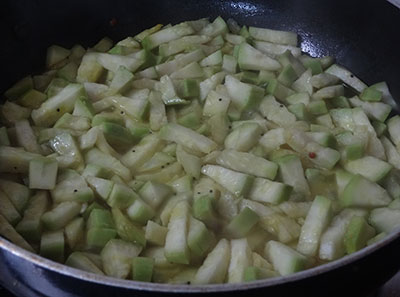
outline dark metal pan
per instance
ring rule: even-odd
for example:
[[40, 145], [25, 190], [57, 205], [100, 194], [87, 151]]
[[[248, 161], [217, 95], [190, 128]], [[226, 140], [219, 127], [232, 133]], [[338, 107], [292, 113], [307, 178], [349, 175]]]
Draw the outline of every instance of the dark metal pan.
[[[123, 0], [52, 1], [48, 0], [1, 0], [0, 5], [0, 34], [2, 41], [0, 48], [1, 78], [0, 83], [0, 93], [25, 75], [42, 71], [46, 49], [51, 43], [69, 47], [77, 43], [89, 47], [106, 35], [116, 41], [157, 23], [173, 23], [203, 17], [232, 17], [242, 24], [295, 31], [301, 36], [302, 49], [313, 56], [331, 55], [337, 57], [337, 62], [349, 68], [368, 84], [384, 80], [388, 83], [395, 98], [400, 98], [400, 11], [386, 1], [310, 0], [306, 1], [290, 0], [251, 1], [193, 0], [180, 1], [176, 0], [137, 0], [133, 1]], [[184, 285], [168, 285], [132, 282], [94, 275], [63, 266], [27, 252], [0, 238], [0, 284], [19, 296], [122, 296], [201, 295], [206, 294], [224, 296], [242, 295], [291, 296], [364, 296], [390, 278], [400, 267], [400, 230], [380, 242], [340, 260], [289, 276], [242, 284], [213, 285], [200, 287]], [[116, 22], [112, 27], [110, 22], [114, 17]]]

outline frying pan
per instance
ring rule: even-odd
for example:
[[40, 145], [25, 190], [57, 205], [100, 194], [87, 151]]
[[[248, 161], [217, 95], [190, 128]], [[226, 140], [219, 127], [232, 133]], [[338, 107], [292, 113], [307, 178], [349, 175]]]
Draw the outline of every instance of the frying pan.
[[[134, 34], [157, 23], [172, 23], [204, 17], [213, 18], [220, 15], [226, 19], [232, 17], [242, 24], [294, 31], [301, 35], [301, 48], [312, 56], [332, 55], [336, 57], [338, 63], [347, 67], [368, 84], [384, 80], [388, 83], [395, 98], [400, 98], [400, 11], [386, 1], [312, 0], [305, 1], [293, 0], [248, 0], [238, 1], [204, 0], [200, 1], [158, 0], [80, 0], [57, 1], [51, 0], [1, 0], [0, 5], [0, 34], [2, 42], [0, 48], [1, 77], [0, 82], [0, 93], [4, 92], [11, 84], [25, 75], [42, 71], [47, 47], [53, 43], [71, 48], [76, 42], [86, 47], [93, 45], [104, 36], [108, 36], [115, 41]], [[25, 251], [0, 237], [0, 284], [19, 296], [166, 296], [187, 295], [250, 296], [254, 295], [277, 296], [365, 296], [392, 276], [400, 267], [400, 229], [383, 240], [358, 252], [334, 262], [288, 276], [247, 283], [202, 286], [151, 284], [102, 277], [63, 266]]]

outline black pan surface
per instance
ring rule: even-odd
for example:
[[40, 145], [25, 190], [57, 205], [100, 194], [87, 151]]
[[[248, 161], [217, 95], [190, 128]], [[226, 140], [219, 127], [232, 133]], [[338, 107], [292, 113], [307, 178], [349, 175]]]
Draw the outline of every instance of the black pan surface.
[[[76, 0], [62, 1], [40, 0], [2, 0], [0, 6], [0, 34], [2, 41], [0, 48], [0, 59], [2, 70], [0, 85], [1, 93], [22, 76], [42, 70], [47, 46], [56, 43], [69, 48], [77, 43], [90, 47], [105, 35], [116, 41], [136, 33], [157, 23], [173, 23], [203, 17], [215, 17], [219, 15], [225, 18], [232, 17], [242, 24], [294, 31], [300, 34], [303, 50], [313, 56], [333, 55], [339, 63], [351, 69], [368, 84], [384, 80], [388, 82], [394, 96], [400, 98], [400, 49], [400, 11], [388, 2], [380, 0], [349, 1], [345, 0], [332, 1], [328, 0], [255, 0], [249, 1], [197, 0], [158, 0], [90, 0], [82, 1]], [[114, 17], [117, 25], [111, 26], [110, 22]]]
[[[339, 0], [334, 1], [324, 0], [275, 0], [265, 1], [179, 0], [88, 0], [84, 1], [72, 0], [65, 1], [45, 0], [1, 0], [0, 5], [0, 62], [1, 68], [0, 93], [4, 92], [12, 83], [26, 75], [43, 71], [46, 48], [53, 43], [70, 48], [77, 43], [90, 47], [105, 35], [116, 41], [158, 23], [172, 23], [204, 17], [214, 18], [219, 15], [225, 18], [232, 17], [242, 24], [294, 31], [301, 35], [301, 49], [313, 56], [331, 55], [336, 57], [338, 63], [347, 67], [368, 84], [384, 80], [388, 82], [393, 95], [400, 100], [400, 11], [386, 1], [370, 0], [359, 1]], [[262, 283], [252, 286], [239, 286], [197, 291], [197, 295], [207, 293], [215, 296], [212, 292], [219, 291], [218, 296], [254, 295], [258, 294], [267, 296], [363, 296], [381, 284], [400, 268], [399, 233], [390, 239], [350, 260], [330, 271], [316, 269], [287, 283], [282, 282], [270, 283], [265, 289]], [[136, 296], [151, 295], [158, 296], [169, 294], [166, 289], [162, 294], [138, 285], [104, 284], [72, 277], [69, 272], [58, 273], [60, 266], [52, 265], [38, 257], [36, 261], [4, 242], [0, 244], [0, 283], [19, 296]], [[113, 19], [117, 20], [114, 25], [109, 22]], [[180, 294], [186, 293], [180, 289]]]

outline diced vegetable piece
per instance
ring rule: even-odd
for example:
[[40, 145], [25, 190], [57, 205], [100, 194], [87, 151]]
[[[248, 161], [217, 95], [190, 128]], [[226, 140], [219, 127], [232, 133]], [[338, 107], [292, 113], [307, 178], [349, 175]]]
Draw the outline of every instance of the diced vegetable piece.
[[333, 149], [319, 145], [318, 143], [312, 141], [310, 137], [304, 132], [298, 129], [286, 129], [285, 137], [286, 141], [290, 147], [301, 154], [305, 157], [308, 157], [310, 161], [318, 167], [326, 169], [332, 169], [340, 159], [340, 153]]
[[147, 223], [145, 233], [145, 237], [148, 242], [156, 245], [163, 246], [164, 246], [165, 242], [165, 240], [168, 230], [168, 228], [161, 226], [155, 222], [154, 222], [150, 220]]
[[310, 102], [308, 106], [308, 110], [311, 114], [316, 115], [320, 115], [327, 114], [328, 112], [327, 106], [323, 100], [317, 100], [319, 101], [314, 101]]
[[298, 92], [306, 92], [310, 95], [312, 95], [313, 91], [313, 87], [311, 83], [312, 72], [311, 69], [307, 69], [307, 70], [303, 72], [300, 76], [292, 85], [292, 89]]
[[17, 141], [20, 146], [24, 147], [24, 149], [30, 152], [39, 154], [41, 153], [41, 149], [38, 143], [37, 142], [36, 136], [30, 125], [28, 120], [23, 120], [16, 122], [15, 125]]
[[136, 175], [136, 178], [141, 181], [155, 181], [161, 183], [166, 183], [170, 181], [174, 177], [182, 175], [183, 172], [182, 167], [178, 161], [164, 168], [160, 170], [162, 171], [151, 173], [146, 173], [138, 175]]
[[79, 166], [82, 166], [83, 158], [80, 152], [77, 144], [74, 138], [70, 134], [66, 133], [62, 133], [54, 137], [49, 143], [52, 149], [60, 155], [56, 157], [60, 167], [64, 167], [79, 168]]
[[395, 103], [394, 99], [390, 92], [390, 91], [386, 82], [379, 82], [369, 87], [372, 88], [373, 88], [381, 92], [382, 94], [382, 101], [387, 104], [393, 107], [396, 106]]
[[213, 242], [213, 235], [202, 222], [190, 216], [189, 225], [188, 236], [187, 241], [190, 252], [193, 255], [201, 257], [205, 255], [209, 250]]
[[231, 241], [231, 257], [229, 266], [228, 271], [228, 283], [239, 283], [244, 281], [244, 276], [246, 268], [250, 266], [252, 262], [252, 257], [251, 250], [246, 239], [236, 239]]
[[131, 270], [131, 264], [133, 259], [138, 256], [142, 249], [140, 245], [129, 243], [119, 239], [111, 239], [105, 246], [101, 252], [101, 256], [103, 264], [103, 268], [106, 275], [115, 277], [123, 279], [127, 277]]
[[[113, 96], [108, 98], [113, 105], [134, 118], [135, 119], [140, 121], [147, 117], [148, 111], [150, 106], [148, 101], [149, 91], [148, 89], [143, 89], [134, 92], [136, 93], [131, 94], [131, 97], [117, 96]], [[106, 100], [108, 99], [103, 99]]]
[[98, 63], [106, 69], [115, 73], [117, 72], [119, 67], [122, 66], [126, 67], [129, 71], [133, 72], [135, 71], [143, 64], [144, 60], [135, 58], [130, 56], [113, 55], [104, 53], [97, 53], [96, 55], [96, 59]]
[[73, 170], [70, 176], [66, 174], [63, 179], [63, 174], [59, 174], [58, 178], [58, 182], [55, 188], [51, 191], [51, 195], [54, 201], [57, 203], [68, 201], [88, 202], [94, 199], [94, 194], [92, 189], [88, 187], [86, 182], [84, 178], [75, 172]]
[[22, 95], [31, 89], [33, 89], [33, 81], [31, 76], [28, 76], [23, 78], [16, 83], [9, 89], [3, 94], [7, 97], [7, 98], [11, 100], [15, 100], [19, 98]]
[[150, 282], [152, 279], [153, 272], [154, 266], [154, 259], [147, 257], [134, 257], [132, 261], [132, 279], [136, 281], [145, 281]]
[[369, 117], [374, 120], [376, 120], [380, 122], [384, 122], [387, 118], [391, 112], [392, 108], [390, 105], [384, 103], [378, 102], [364, 102], [360, 100], [356, 95], [355, 97], [349, 98], [349, 100], [352, 105], [353, 106], [357, 107], [361, 107], [367, 115]]
[[82, 116], [72, 115], [70, 113], [66, 113], [55, 123], [54, 128], [64, 129], [79, 130], [85, 131], [89, 129], [90, 129], [90, 120], [87, 118]]
[[386, 124], [379, 121], [373, 121], [372, 124], [375, 130], [378, 137], [380, 137], [384, 134], [385, 134], [387, 130], [387, 126]]
[[224, 144], [226, 148], [234, 150], [243, 152], [248, 151], [257, 143], [261, 135], [262, 130], [260, 126], [256, 123], [244, 123], [232, 131], [225, 139]]
[[132, 189], [127, 186], [121, 184], [115, 183], [110, 194], [108, 200], [107, 198], [107, 202], [111, 207], [124, 208], [130, 206], [137, 198], [138, 200], [138, 196]]
[[195, 33], [194, 32], [193, 28], [186, 23], [181, 23], [172, 27], [163, 29], [145, 37], [142, 41], [142, 44], [145, 49], [150, 50], [160, 45], [160, 44], [168, 42], [190, 34]]
[[114, 185], [114, 182], [109, 180], [97, 177], [91, 176], [85, 177], [88, 184], [94, 191], [98, 196], [105, 200], [107, 200], [110, 195]]
[[17, 232], [23, 236], [27, 240], [31, 242], [38, 242], [40, 239], [42, 230], [42, 226], [41, 217], [46, 211], [49, 206], [49, 201], [47, 192], [43, 191], [40, 191], [30, 198], [29, 202], [26, 208], [22, 219], [15, 228]]
[[226, 73], [224, 72], [219, 72], [213, 75], [209, 78], [203, 81], [199, 84], [200, 92], [200, 100], [203, 101], [212, 90], [219, 84], [224, 80]]
[[154, 208], [158, 208], [162, 202], [166, 200], [172, 193], [171, 188], [165, 184], [159, 183], [155, 181], [148, 181], [148, 182], [144, 184], [141, 188], [139, 192], [140, 195], [144, 200], [146, 202], [152, 207]]
[[270, 179], [273, 180], [277, 174], [278, 166], [276, 163], [267, 160], [263, 158], [257, 157], [251, 154], [247, 153], [238, 152], [233, 150], [224, 150], [217, 158], [216, 160], [218, 164], [227, 168], [249, 174]]
[[112, 213], [108, 210], [102, 209], [93, 209], [90, 213], [86, 224], [88, 229], [95, 228], [107, 228], [114, 229], [115, 227], [111, 214]]
[[20, 106], [12, 102], [8, 101], [7, 100], [1, 108], [1, 114], [3, 121], [10, 124], [14, 124], [19, 121], [24, 120], [29, 118], [30, 114], [30, 109]]
[[243, 83], [238, 80], [232, 76], [228, 75], [225, 79], [225, 84], [227, 88], [229, 95], [232, 99], [232, 103], [241, 111], [255, 108], [261, 100], [264, 94], [264, 90], [262, 88], [249, 84]]
[[268, 41], [274, 43], [280, 44], [284, 44], [296, 46], [297, 44], [297, 34], [292, 32], [274, 30], [262, 28], [254, 27], [249, 27], [249, 32], [251, 36], [255, 39], [264, 41]]
[[258, 280], [273, 277], [278, 276], [278, 275], [275, 271], [267, 269], [254, 266], [249, 266], [245, 269], [244, 274], [244, 281], [246, 282]]
[[65, 227], [65, 232], [64, 230], [65, 238], [65, 239], [68, 245], [71, 249], [74, 249], [77, 243], [80, 241], [84, 234], [84, 229], [85, 223], [83, 218], [82, 217], [78, 217], [73, 220], [67, 225]]
[[215, 91], [211, 91], [208, 95], [204, 104], [203, 110], [203, 114], [207, 116], [212, 116], [220, 113], [225, 114], [227, 113], [228, 108], [231, 101], [230, 97], [227, 96], [223, 94], [218, 93]]
[[73, 111], [74, 106], [76, 99], [80, 96], [84, 95], [84, 90], [82, 85], [78, 84], [68, 84], [61, 92], [45, 101], [39, 108], [32, 111], [32, 118], [34, 122], [37, 126], [48, 127], [52, 125], [64, 114]]
[[290, 186], [282, 183], [270, 181], [266, 179], [260, 178], [256, 178], [250, 191], [248, 197], [253, 200], [267, 203], [278, 204], [288, 199], [291, 193], [293, 188]]
[[375, 236], [375, 231], [373, 227], [369, 226], [364, 217], [354, 216], [351, 220], [347, 227], [347, 230], [344, 237], [344, 242], [346, 250], [348, 254], [355, 252], [365, 246], [368, 240]]
[[377, 232], [384, 232], [388, 234], [392, 232], [399, 226], [400, 226], [400, 210], [398, 209], [392, 209], [384, 207], [385, 208], [377, 208], [371, 211], [369, 219], [370, 224], [375, 228]]
[[233, 56], [225, 54], [223, 57], [223, 60], [222, 69], [227, 72], [232, 74], [236, 73], [238, 63], [236, 58]]
[[345, 83], [350, 86], [354, 89], [359, 92], [362, 92], [367, 86], [359, 79], [348, 70], [336, 64], [331, 65], [326, 71], [326, 73], [333, 75], [339, 78]]
[[273, 57], [278, 56], [284, 54], [287, 50], [291, 52], [292, 55], [296, 57], [300, 56], [301, 52], [301, 49], [295, 46], [289, 45], [276, 44], [276, 43], [262, 41], [254, 40], [253, 43], [255, 48], [261, 51], [262, 52], [267, 54]]
[[382, 92], [378, 90], [375, 88], [365, 88], [360, 95], [360, 98], [365, 101], [372, 101], [376, 102], [377, 101], [381, 101], [382, 97]]
[[270, 240], [266, 245], [265, 249], [265, 253], [272, 263], [276, 271], [277, 271], [282, 275], [288, 275], [305, 269], [307, 258], [298, 252], [287, 246], [279, 242], [272, 240]]
[[281, 72], [277, 78], [278, 81], [284, 85], [288, 87], [290, 87], [294, 81], [298, 78], [297, 74], [293, 68], [290, 64], [284, 66]]
[[319, 257], [322, 259], [331, 261], [339, 258], [345, 255], [344, 237], [349, 223], [354, 216], [367, 216], [367, 211], [359, 209], [343, 209], [337, 216], [333, 218], [332, 222], [329, 226], [324, 232], [322, 236], [319, 251]]
[[232, 236], [232, 237], [237, 238], [244, 237], [250, 230], [259, 220], [260, 218], [258, 214], [249, 208], [245, 207], [237, 216], [234, 217], [226, 228], [226, 232]]
[[64, 252], [65, 246], [64, 239], [64, 235], [62, 230], [58, 230], [60, 231], [47, 232], [42, 234], [40, 245], [40, 255], [42, 256], [58, 262], [63, 262], [64, 260]]
[[86, 238], [86, 242], [89, 249], [96, 250], [101, 250], [109, 241], [117, 236], [117, 232], [115, 229], [105, 228], [91, 228], [87, 230]]
[[29, 166], [29, 188], [34, 189], [50, 190], [54, 189], [56, 183], [58, 167], [58, 162], [51, 159], [44, 158], [40, 159], [34, 159], [30, 161]]
[[34, 250], [30, 244], [18, 233], [8, 221], [7, 219], [0, 214], [0, 235], [4, 237], [13, 243], [31, 252], [34, 252]]
[[110, 85], [110, 89], [113, 94], [118, 93], [123, 93], [131, 88], [131, 84], [134, 78], [134, 76], [126, 67], [122, 66], [120, 66], [114, 76], [113, 80], [112, 80]]
[[111, 156], [106, 154], [95, 148], [86, 153], [85, 158], [86, 163], [91, 163], [105, 168], [109, 168], [111, 170], [116, 174], [120, 176], [125, 180], [130, 180], [131, 178], [131, 174], [128, 168], [121, 164], [121, 162], [115, 158]]
[[[123, 164], [129, 168], [134, 172], [137, 170], [153, 156], [157, 151], [161, 149], [163, 142], [157, 135], [152, 134], [145, 137], [136, 145], [126, 153], [122, 156], [121, 160], [122, 164]], [[127, 175], [127, 179], [131, 179], [128, 177]]]
[[294, 91], [287, 87], [283, 84], [277, 79], [271, 79], [268, 83], [266, 90], [268, 94], [270, 94], [275, 97], [279, 100], [283, 102], [286, 102], [286, 97], [288, 97], [294, 94]]
[[400, 116], [394, 116], [387, 122], [389, 135], [392, 141], [398, 149], [400, 146]]
[[40, 158], [41, 155], [24, 151], [23, 149], [6, 146], [0, 146], [0, 172], [9, 173], [29, 173], [29, 165], [30, 161], [36, 158]]
[[377, 158], [370, 156], [365, 156], [365, 157], [347, 162], [344, 166], [345, 169], [351, 173], [355, 174], [359, 174], [372, 181], [377, 182], [383, 179], [389, 172], [393, 167], [392, 165]]
[[295, 155], [286, 155], [288, 156], [281, 157], [278, 161], [279, 166], [280, 174], [284, 183], [293, 187], [293, 191], [297, 194], [303, 199], [308, 197], [310, 195], [310, 191], [309, 186], [306, 180], [304, 175], [304, 171], [300, 159]]
[[82, 253], [80, 252], [73, 252], [67, 259], [65, 263], [68, 266], [79, 269], [85, 271], [101, 275], [104, 275], [104, 273], [87, 257]]
[[194, 201], [193, 208], [193, 213], [194, 217], [200, 220], [206, 224], [207, 226], [215, 228], [218, 224], [218, 222], [214, 207], [214, 198], [209, 195], [205, 195], [198, 198]]
[[78, 215], [81, 209], [81, 205], [76, 202], [72, 201], [70, 202], [63, 202], [58, 205], [50, 211], [47, 212], [42, 215], [41, 220], [45, 228], [52, 230], [56, 230], [60, 229], [64, 227], [73, 219]]
[[172, 211], [168, 226], [168, 232], [166, 236], [165, 245], [165, 256], [169, 262], [181, 264], [189, 264], [189, 249], [187, 244], [189, 212], [189, 206], [187, 202], [184, 201], [177, 204]]
[[169, 42], [161, 44], [159, 47], [159, 54], [162, 56], [166, 56], [164, 57], [170, 56], [183, 51], [193, 46], [206, 43], [211, 40], [211, 37], [202, 35], [193, 35], [189, 36], [185, 36], [181, 38], [169, 41]]
[[260, 105], [260, 110], [261, 114], [267, 118], [268, 120], [273, 122], [282, 127], [292, 126], [296, 121], [295, 115], [288, 111], [286, 107], [275, 100], [274, 96], [269, 95], [269, 96], [264, 97]]
[[301, 56], [300, 59], [304, 66], [305, 67], [312, 70], [312, 74], [315, 75], [319, 74], [323, 71], [322, 66], [319, 60], [318, 59], [306, 56]]
[[209, 153], [217, 147], [216, 143], [204, 136], [192, 130], [177, 124], [169, 123], [160, 130], [160, 138], [165, 140], [172, 141], [185, 146], [191, 149], [205, 153]]
[[254, 178], [248, 175], [230, 170], [219, 166], [211, 165], [207, 165], [202, 167], [202, 173], [208, 176], [231, 192], [237, 196], [246, 195], [250, 189], [253, 182]]
[[313, 86], [314, 87], [320, 89], [324, 87], [337, 84], [339, 82], [339, 78], [331, 74], [327, 73], [324, 72], [313, 76], [311, 79], [311, 83]]
[[123, 240], [141, 245], [141, 246], [145, 246], [146, 245], [146, 241], [143, 230], [142, 229], [131, 222], [125, 216], [119, 209], [113, 207], [112, 212], [112, 213], [116, 228], [118, 234]]
[[368, 246], [380, 241], [388, 235], [384, 232], [382, 232], [378, 234], [367, 241], [367, 246]]
[[52, 45], [47, 49], [46, 64], [47, 68], [52, 68], [57, 64], [68, 57], [70, 55], [71, 51], [60, 46], [56, 45]]
[[193, 280], [193, 284], [203, 284], [222, 283], [224, 280], [227, 273], [230, 260], [231, 256], [230, 245], [229, 241], [225, 239], [221, 239], [212, 251], [208, 255], [202, 265], [198, 270]]
[[57, 76], [71, 82], [74, 82], [77, 75], [78, 66], [75, 62], [71, 61], [72, 62], [63, 62], [62, 64], [66, 63], [65, 65], [57, 70]]
[[272, 129], [266, 132], [259, 140], [259, 144], [263, 147], [264, 151], [268, 153], [277, 149], [283, 144], [286, 142], [284, 136], [284, 129], [282, 128], [278, 128], [276, 129]]
[[0, 215], [2, 215], [11, 225], [15, 226], [21, 219], [21, 217], [19, 213], [11, 202], [7, 195], [4, 192], [0, 191]]
[[29, 188], [24, 185], [11, 181], [0, 179], [0, 190], [6, 194], [17, 210], [20, 214], [22, 214], [27, 204], [31, 194]]
[[153, 209], [148, 205], [140, 199], [136, 199], [133, 203], [127, 210], [127, 214], [129, 218], [133, 221], [143, 225], [147, 223], [147, 221], [148, 221], [154, 217], [155, 213]]
[[392, 201], [386, 190], [377, 184], [359, 175], [354, 175], [344, 189], [339, 199], [344, 207], [364, 207], [369, 208], [380, 207], [388, 205]]
[[[175, 71], [179, 70], [181, 68], [193, 62], [197, 62], [201, 60], [205, 57], [203, 50], [199, 49], [193, 51], [186, 54], [181, 55], [170, 61], [160, 64], [156, 65], [153, 69], [155, 76], [146, 75], [148, 76], [146, 77], [152, 78], [156, 78], [160, 76], [163, 77], [164, 75], [168, 75]], [[160, 79], [161, 83], [162, 79]], [[138, 75], [140, 74], [139, 72]]]
[[238, 52], [238, 61], [239, 67], [243, 70], [268, 70], [275, 71], [280, 69], [281, 67], [280, 63], [277, 61], [264, 54], [247, 43], [244, 42], [240, 44]]
[[181, 145], [178, 145], [177, 148], [176, 153], [178, 162], [182, 165], [184, 169], [187, 174], [193, 176], [193, 177], [198, 179], [200, 176], [200, 172], [202, 164], [200, 158], [194, 155], [187, 153]]
[[7, 129], [6, 127], [1, 127], [0, 130], [0, 144], [1, 146], [5, 145], [3, 146], [8, 146], [10, 145], [10, 141], [8, 136]]
[[300, 236], [297, 248], [298, 251], [305, 255], [312, 256], [316, 254], [318, 250], [321, 235], [324, 230], [329, 223], [330, 219], [332, 202], [328, 198], [321, 196], [316, 196], [313, 202], [302, 227]]
[[182, 96], [185, 98], [199, 97], [200, 93], [199, 84], [197, 80], [191, 79], [184, 79], [183, 81], [183, 85]]
[[[297, 75], [298, 76], [302, 77], [303, 75], [302, 74], [306, 72], [306, 69], [302, 62], [297, 58], [288, 50], [287, 50], [277, 58], [284, 68], [286, 66], [290, 65], [296, 73]], [[311, 68], [309, 71], [310, 77], [308, 78], [308, 82], [307, 82], [311, 88], [311, 93], [312, 91], [312, 87], [310, 81], [309, 83], [309, 78], [311, 78]]]
[[229, 30], [228, 29], [227, 25], [223, 19], [219, 16], [211, 23], [205, 26], [200, 32], [200, 34], [214, 37], [215, 36], [223, 34], [227, 32]]

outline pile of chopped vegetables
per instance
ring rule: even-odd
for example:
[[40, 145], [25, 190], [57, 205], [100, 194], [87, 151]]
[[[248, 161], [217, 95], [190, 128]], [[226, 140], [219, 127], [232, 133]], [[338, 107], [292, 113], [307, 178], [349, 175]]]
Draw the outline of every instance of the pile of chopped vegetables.
[[333, 57], [314, 58], [302, 53], [295, 33], [239, 25], [231, 19], [226, 22], [219, 16], [213, 22], [203, 19], [165, 26], [157, 25], [115, 44], [106, 37], [87, 50], [78, 45], [68, 49], [55, 45], [48, 49], [45, 74], [25, 77], [6, 91], [1, 109], [0, 148], [0, 235], [26, 249], [58, 262], [93, 273], [141, 281], [190, 284], [235, 283], [287, 275], [343, 257], [380, 240], [400, 225], [400, 116], [388, 118], [394, 101], [385, 82], [368, 86], [346, 69], [334, 63]]

